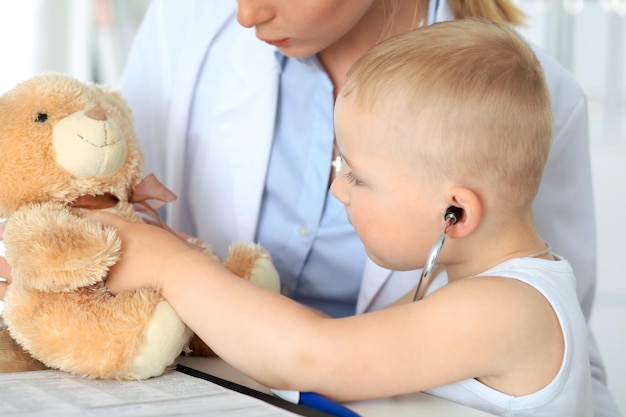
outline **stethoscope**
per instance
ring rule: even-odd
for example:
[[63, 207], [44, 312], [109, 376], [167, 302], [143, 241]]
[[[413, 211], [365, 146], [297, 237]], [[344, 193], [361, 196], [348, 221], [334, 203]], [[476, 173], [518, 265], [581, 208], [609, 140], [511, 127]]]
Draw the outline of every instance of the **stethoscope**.
[[456, 224], [463, 214], [463, 210], [459, 207], [451, 206], [447, 208], [447, 209], [444, 215], [444, 225], [441, 234], [433, 246], [429, 254], [425, 264], [412, 301], [416, 301], [421, 288], [424, 282], [430, 283], [430, 275], [435, 266], [440, 253], [446, 238], [448, 230], [452, 225]]

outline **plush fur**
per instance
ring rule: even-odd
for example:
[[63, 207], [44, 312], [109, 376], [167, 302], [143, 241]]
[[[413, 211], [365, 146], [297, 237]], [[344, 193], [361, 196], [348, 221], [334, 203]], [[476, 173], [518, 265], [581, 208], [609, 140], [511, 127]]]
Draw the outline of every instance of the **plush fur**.
[[[9, 365], [19, 356], [26, 369], [48, 366], [91, 378], [140, 379], [161, 375], [188, 346], [192, 334], [156, 289], [149, 288], [112, 295], [104, 285], [109, 268], [120, 258], [121, 243], [113, 229], [82, 218], [86, 209], [100, 209], [113, 212], [131, 221], [144, 222], [131, 201], [134, 192], [143, 177], [143, 159], [135, 135], [131, 109], [118, 93], [96, 84], [84, 83], [64, 75], [49, 73], [28, 79], [0, 97], [0, 218], [8, 219], [4, 233], [6, 257], [12, 267], [12, 282], [5, 297], [3, 317], [11, 336], [32, 358], [27, 359], [16, 345], [5, 342], [0, 350], [0, 370], [15, 369]], [[223, 264], [237, 275], [278, 291], [278, 276], [267, 252], [258, 245], [235, 243]], [[211, 350], [195, 337], [192, 346], [200, 354], [212, 354]], [[209, 256], [216, 257], [209, 247], [201, 244], [201, 249]]]

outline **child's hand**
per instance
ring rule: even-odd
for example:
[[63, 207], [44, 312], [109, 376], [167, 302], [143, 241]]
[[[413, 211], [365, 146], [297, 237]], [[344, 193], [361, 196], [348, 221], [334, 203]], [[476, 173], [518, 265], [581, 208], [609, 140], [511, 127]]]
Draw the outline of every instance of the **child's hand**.
[[100, 211], [95, 211], [85, 214], [85, 218], [92, 219], [116, 229], [117, 234], [122, 241], [122, 254], [120, 260], [110, 269], [106, 284], [110, 291], [115, 294], [125, 290], [132, 290], [145, 287], [161, 288], [165, 278], [172, 275], [171, 271], [175, 268], [174, 264], [180, 254], [193, 250], [181, 241], [178, 237], [163, 229], [152, 225], [128, 222], [113, 214]]

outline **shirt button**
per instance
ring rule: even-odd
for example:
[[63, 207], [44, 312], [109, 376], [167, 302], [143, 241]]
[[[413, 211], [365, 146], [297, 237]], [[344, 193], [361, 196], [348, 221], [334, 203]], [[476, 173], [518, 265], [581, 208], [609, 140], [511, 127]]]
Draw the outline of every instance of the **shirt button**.
[[298, 233], [301, 238], [307, 238], [309, 235], [309, 230], [307, 226], [305, 225], [299, 227]]

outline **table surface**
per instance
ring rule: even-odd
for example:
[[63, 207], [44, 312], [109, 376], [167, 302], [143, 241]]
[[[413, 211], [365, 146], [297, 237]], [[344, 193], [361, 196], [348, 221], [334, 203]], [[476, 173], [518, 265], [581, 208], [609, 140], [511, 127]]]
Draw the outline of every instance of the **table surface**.
[[[364, 417], [386, 417], [390, 416], [399, 417], [417, 416], [476, 417], [492, 416], [490, 414], [429, 395], [422, 392], [404, 395], [370, 400], [351, 402], [344, 404], [354, 411]], [[182, 356], [176, 362], [180, 364], [201, 371], [264, 393], [271, 393], [269, 389], [244, 375], [219, 358], [188, 357]]]

